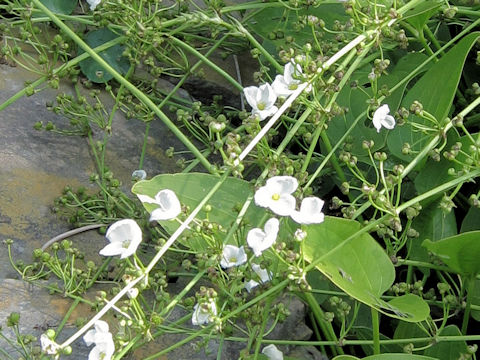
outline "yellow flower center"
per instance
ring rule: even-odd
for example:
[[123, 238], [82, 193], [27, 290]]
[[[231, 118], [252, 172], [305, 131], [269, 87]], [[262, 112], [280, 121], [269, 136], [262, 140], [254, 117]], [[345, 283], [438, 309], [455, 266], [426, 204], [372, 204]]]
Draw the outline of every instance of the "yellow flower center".
[[289, 86], [289, 90], [296, 90], [298, 88], [298, 84], [290, 84]]
[[236, 263], [237, 262], [237, 258], [235, 257], [230, 257], [229, 262]]
[[276, 201], [280, 199], [280, 194], [274, 193], [272, 196], [272, 200], [275, 200]]
[[131, 240], [130, 239], [127, 239], [123, 240], [122, 244], [122, 248], [123, 248], [127, 249], [130, 245], [131, 244]]
[[266, 104], [262, 102], [260, 102], [257, 104], [257, 108], [260, 110], [264, 110], [266, 106]]

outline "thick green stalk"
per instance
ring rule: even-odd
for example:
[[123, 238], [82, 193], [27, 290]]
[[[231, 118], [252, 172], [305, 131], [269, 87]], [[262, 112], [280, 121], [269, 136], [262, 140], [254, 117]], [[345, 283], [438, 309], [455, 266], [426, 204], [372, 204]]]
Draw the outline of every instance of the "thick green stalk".
[[[338, 344], [339, 342], [331, 323], [325, 320], [325, 316], [320, 306], [316, 300], [312, 293], [305, 293], [303, 295], [309, 307], [313, 314], [317, 324], [321, 329], [323, 333], [327, 340], [336, 342]], [[331, 346], [331, 350], [334, 356], [340, 354], [344, 354], [343, 348], [336, 346]]]
[[379, 315], [377, 310], [372, 307], [371, 308], [372, 325], [373, 337], [373, 341], [374, 355], [376, 355], [380, 354], [380, 342], [379, 321]]
[[92, 58], [115, 78], [119, 83], [124, 85], [130, 92], [151, 109], [175, 135], [193, 154], [197, 158], [198, 158], [207, 171], [214, 172], [214, 168], [210, 163], [195, 146], [176, 126], [157, 106], [150, 100], [148, 96], [127, 80], [96, 53], [75, 33], [44, 5], [38, 0], [32, 0], [33, 3], [39, 8], [62, 30], [80, 47], [86, 52], [89, 53]]
[[475, 295], [474, 293], [476, 280], [474, 276], [470, 276], [466, 278], [466, 283], [467, 289], [466, 294], [467, 300], [462, 323], [462, 327], [461, 331], [464, 336], [467, 332], [470, 315], [471, 310], [472, 300]]

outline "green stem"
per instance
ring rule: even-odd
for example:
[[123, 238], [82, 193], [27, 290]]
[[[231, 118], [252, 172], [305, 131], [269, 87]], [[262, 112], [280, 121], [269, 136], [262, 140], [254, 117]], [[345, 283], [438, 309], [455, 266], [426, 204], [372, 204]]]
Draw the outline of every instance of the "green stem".
[[377, 310], [372, 307], [371, 308], [372, 325], [373, 337], [373, 341], [374, 355], [379, 355], [380, 353], [380, 342], [379, 321], [379, 315]]
[[466, 293], [467, 300], [462, 323], [462, 329], [461, 331], [464, 336], [467, 332], [470, 315], [471, 310], [472, 300], [474, 296], [475, 284], [476, 280], [474, 276], [471, 276], [466, 278], [467, 286], [467, 295]]
[[[306, 293], [302, 294], [309, 306], [309, 308], [312, 312], [316, 321], [316, 323], [320, 328], [326, 338], [330, 341], [334, 341], [338, 344], [339, 342], [331, 323], [325, 320], [325, 316], [323, 311], [318, 303], [312, 293]], [[343, 355], [344, 353], [342, 348], [338, 346], [331, 346], [331, 350], [334, 356], [341, 354]]]
[[175, 135], [192, 153], [197, 158], [198, 158], [207, 171], [214, 172], [214, 168], [210, 163], [197, 148], [175, 125], [149, 98], [149, 97], [127, 80], [94, 51], [75, 33], [44, 5], [38, 0], [32, 0], [35, 6], [39, 8], [63, 31], [80, 47], [86, 52], [100, 65], [107, 71], [121, 84], [122, 84], [135, 96], [154, 112]]
[[76, 298], [63, 318], [56, 331], [55, 337], [59, 334], [68, 320], [70, 316], [80, 302], [80, 298]]

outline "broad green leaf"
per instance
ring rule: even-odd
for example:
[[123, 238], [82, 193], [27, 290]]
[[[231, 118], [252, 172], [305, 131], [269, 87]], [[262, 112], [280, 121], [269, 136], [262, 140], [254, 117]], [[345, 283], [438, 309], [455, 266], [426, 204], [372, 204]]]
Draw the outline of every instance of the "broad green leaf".
[[77, 6], [78, 4], [78, 0], [40, 0], [40, 2], [53, 12], [59, 14], [63, 14], [70, 15]]
[[[455, 94], [466, 58], [471, 48], [480, 36], [480, 32], [475, 32], [466, 36], [435, 64], [423, 75], [406, 95], [402, 102], [403, 106], [408, 109], [415, 100], [421, 102], [424, 109], [434, 116], [437, 120], [441, 122], [448, 116]], [[406, 125], [402, 126], [397, 126], [391, 133], [387, 140], [388, 146], [392, 154], [399, 158], [408, 162], [412, 160], [415, 155], [404, 155], [402, 152], [402, 147], [404, 143], [408, 142], [414, 151], [418, 151], [422, 149], [427, 142], [437, 134], [426, 135], [420, 132], [411, 125], [411, 121], [423, 125], [433, 126], [424, 120], [411, 114]]]
[[480, 209], [473, 206], [471, 206], [464, 218], [462, 223], [460, 232], [462, 233], [475, 230], [480, 230]]
[[[465, 341], [461, 341], [455, 342], [447, 341], [449, 342], [441, 342], [437, 343], [430, 347], [425, 350], [424, 355], [434, 357], [441, 360], [462, 359], [461, 354], [467, 354], [467, 345]], [[462, 334], [458, 327], [454, 325], [447, 325], [439, 334], [439, 336], [461, 336]]]
[[367, 232], [357, 236], [347, 243], [343, 243], [346, 239], [355, 234], [361, 229], [361, 225], [355, 221], [327, 216], [322, 224], [311, 225], [303, 227], [307, 234], [304, 243], [305, 259], [310, 262], [321, 257], [326, 253], [338, 246], [343, 245], [322, 261], [316, 264], [316, 268], [329, 278], [333, 283], [355, 299], [368, 305], [387, 315], [403, 320], [414, 322], [421, 321], [428, 317], [429, 307], [421, 298], [410, 294], [395, 298], [389, 302], [384, 301], [379, 297], [392, 285], [395, 278], [395, 271], [390, 259], [381, 246]]
[[[423, 208], [420, 213], [412, 222], [412, 226], [419, 234], [419, 238], [408, 238], [408, 259], [411, 260], [429, 262], [430, 258], [426, 249], [422, 246], [422, 242], [427, 239], [434, 241], [437, 241], [457, 234], [457, 228], [456, 217], [454, 211], [445, 214], [439, 206], [441, 200], [437, 200]], [[424, 270], [428, 273], [428, 269], [420, 269]]]
[[449, 267], [456, 272], [468, 276], [473, 276], [480, 273], [480, 231], [472, 231], [454, 236], [435, 242], [429, 240], [425, 240], [422, 245], [437, 256]]
[[405, 21], [405, 19], [413, 26], [414, 26], [417, 31], [423, 32], [423, 26], [427, 23], [429, 19], [439, 11], [439, 7], [444, 3], [440, 0], [430, 1], [420, 2], [418, 5], [406, 12], [403, 18]]
[[426, 356], [409, 354], [399, 353], [401, 354], [384, 354], [374, 355], [368, 356], [364, 358], [358, 358], [354, 356], [348, 355], [340, 355], [335, 357], [331, 360], [365, 360], [439, 360], [436, 358]]
[[[123, 75], [128, 71], [130, 65], [128, 59], [122, 55], [125, 48], [123, 45], [117, 44], [99, 53], [100, 57], [104, 60], [118, 72]], [[104, 83], [112, 79], [113, 75], [108, 72], [92, 58], [88, 58], [79, 63], [80, 68], [84, 75], [91, 81], [97, 83]], [[99, 46], [118, 37], [119, 36], [106, 28], [91, 31], [85, 36], [85, 41], [92, 49]]]
[[[132, 192], [135, 194], [147, 195], [153, 198], [161, 189], [170, 189], [174, 191], [182, 204], [188, 206], [192, 209], [201, 201], [214, 185], [218, 182], [219, 178], [213, 175], [200, 173], [190, 173], [186, 174], [181, 173], [177, 174], [166, 174], [158, 175], [149, 180], [139, 181], [132, 188]], [[211, 205], [211, 210], [208, 214], [209, 220], [222, 225], [224, 229], [228, 229], [237, 217], [239, 208], [252, 193], [253, 187], [247, 182], [243, 180], [231, 177], [226, 179], [207, 204]], [[264, 210], [255, 206], [250, 206], [245, 216], [245, 224], [249, 219], [255, 227], [265, 213]], [[162, 221], [158, 222], [170, 233], [173, 233], [179, 226], [177, 222], [173, 221]], [[187, 245], [196, 250], [206, 249], [207, 244], [199, 240], [196, 243], [192, 242]], [[157, 206], [155, 204], [143, 203], [147, 211], [151, 213]], [[196, 218], [202, 219], [206, 218], [207, 214], [202, 209]]]

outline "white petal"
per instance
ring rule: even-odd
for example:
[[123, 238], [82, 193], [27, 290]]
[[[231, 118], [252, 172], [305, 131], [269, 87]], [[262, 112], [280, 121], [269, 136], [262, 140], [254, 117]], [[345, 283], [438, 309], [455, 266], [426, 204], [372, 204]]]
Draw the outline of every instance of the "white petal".
[[271, 344], [263, 348], [262, 353], [267, 356], [268, 359], [271, 360], [283, 360], [283, 353], [279, 350], [277, 349], [275, 345]]
[[271, 201], [272, 193], [268, 186], [261, 186], [255, 193], [254, 197], [255, 203], [257, 206], [264, 207], [268, 207]]
[[391, 130], [392, 129], [394, 128], [396, 123], [394, 117], [390, 115], [386, 115], [382, 122], [383, 127], [384, 127]]
[[288, 89], [288, 85], [285, 80], [283, 75], [277, 75], [275, 79], [272, 84], [272, 88], [274, 92], [275, 92], [277, 96], [286, 96], [290, 95], [293, 91]]
[[250, 86], [243, 89], [243, 90], [246, 100], [248, 103], [252, 108], [253, 109], [257, 109], [257, 95], [259, 91], [259, 88], [255, 86]]
[[109, 331], [109, 327], [108, 323], [102, 320], [97, 320], [94, 325], [95, 329], [96, 332], [103, 333], [108, 333]]
[[279, 189], [280, 193], [284, 193], [289, 194], [293, 193], [297, 188], [298, 186], [298, 182], [296, 178], [291, 176], [276, 176], [267, 180], [266, 185], [267, 186], [277, 186], [281, 189]]
[[265, 283], [271, 280], [272, 276], [272, 272], [270, 272], [266, 269], [262, 269], [260, 265], [256, 264], [252, 264], [252, 268], [254, 271], [259, 277], [261, 281], [261, 283]]
[[253, 289], [259, 285], [259, 283], [253, 280], [248, 281], [245, 285], [245, 288], [249, 294], [252, 290]]
[[289, 216], [295, 209], [296, 200], [295, 199], [292, 195], [284, 194], [285, 195], [281, 195], [280, 199], [276, 200], [272, 200], [272, 201], [269, 207], [275, 214], [282, 216]]
[[[262, 89], [262, 99], [265, 103], [267, 108], [271, 108], [274, 104], [277, 99], [277, 96], [272, 88], [270, 84], [267, 83], [259, 87]], [[262, 87], [263, 86], [263, 90]]]
[[160, 207], [154, 210], [153, 210], [151, 214], [150, 221], [167, 220], [173, 219], [178, 216], [181, 212], [181, 205], [175, 193], [172, 190], [166, 189], [157, 193], [155, 197], [156, 202]]
[[260, 120], [263, 120], [270, 116], [274, 115], [278, 110], [278, 107], [276, 106], [270, 106], [272, 107], [268, 107], [263, 110], [253, 110], [253, 113], [259, 116]]
[[90, 351], [89, 355], [88, 360], [110, 360], [112, 357], [115, 350], [113, 340], [110, 341], [101, 343], [97, 343], [95, 347]]
[[292, 219], [298, 223], [303, 224], [316, 224], [320, 223], [324, 221], [324, 215], [322, 212], [322, 208], [325, 202], [317, 197], [308, 197], [303, 199], [300, 207], [300, 211], [295, 211], [291, 213]]
[[90, 6], [90, 10], [95, 10], [96, 6], [98, 6], [100, 4], [101, 0], [87, 0], [87, 1]]
[[250, 230], [247, 235], [247, 242], [254, 252], [255, 256], [260, 256], [263, 251], [271, 247], [276, 240], [279, 228], [279, 221], [275, 218], [270, 218], [265, 224], [265, 231], [263, 231], [259, 228], [255, 228]]
[[87, 346], [89, 346], [95, 342], [95, 335], [96, 331], [93, 329], [89, 330], [88, 330], [83, 337], [83, 339]]
[[113, 256], [120, 255], [124, 252], [124, 248], [122, 247], [121, 243], [117, 242], [113, 243], [111, 243], [107, 245], [102, 249], [99, 252], [100, 255], [105, 256]]
[[156, 204], [157, 202], [155, 198], [152, 198], [146, 195], [138, 194], [137, 195], [137, 196], [142, 203], [151, 203]]

